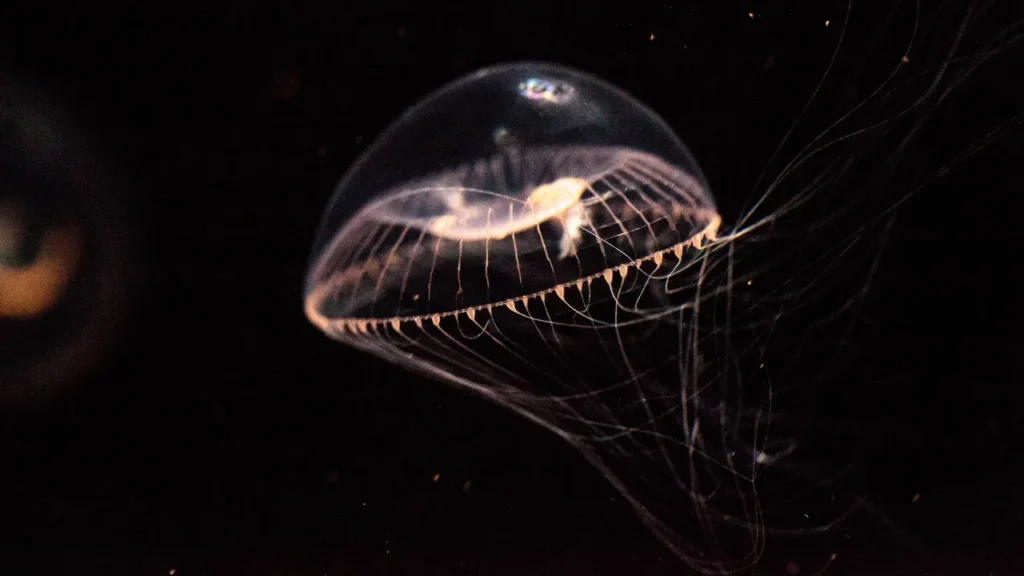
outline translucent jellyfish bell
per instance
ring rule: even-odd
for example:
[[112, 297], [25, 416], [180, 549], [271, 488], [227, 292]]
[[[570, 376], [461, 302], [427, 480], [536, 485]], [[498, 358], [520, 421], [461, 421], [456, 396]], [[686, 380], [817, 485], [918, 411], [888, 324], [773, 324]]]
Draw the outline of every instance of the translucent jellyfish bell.
[[307, 312], [316, 325], [334, 332], [357, 332], [371, 324], [429, 320], [435, 315], [466, 314], [552, 293], [561, 294], [612, 273], [657, 260], [714, 235], [720, 222], [704, 178], [691, 154], [661, 118], [626, 93], [590, 75], [550, 64], [524, 63], [488, 68], [447, 85], [407, 112], [383, 134], [343, 179], [321, 225], [307, 288]]
[[[475, 391], [548, 428], [580, 450], [636, 508], [646, 525], [678, 554], [698, 565], [719, 561], [700, 557], [701, 535], [712, 523], [706, 512], [720, 502], [736, 518], [745, 512], [743, 494], [726, 504], [721, 477], [750, 473], [726, 462], [738, 444], [751, 456], [756, 439], [734, 442], [744, 430], [728, 429], [729, 441], [721, 440], [725, 424], [721, 414], [705, 414], [699, 404], [719, 405], [718, 390], [700, 383], [707, 369], [697, 347], [703, 332], [691, 318], [702, 297], [701, 284], [721, 221], [697, 163], [665, 121], [626, 93], [588, 74], [549, 64], [524, 63], [488, 68], [440, 89], [405, 114], [378, 139], [342, 180], [321, 224], [307, 281], [305, 306], [308, 319], [330, 336], [404, 366]], [[715, 501], [706, 500], [702, 486], [714, 491]], [[746, 547], [737, 556], [753, 557]], [[690, 498], [694, 507], [678, 508]]]

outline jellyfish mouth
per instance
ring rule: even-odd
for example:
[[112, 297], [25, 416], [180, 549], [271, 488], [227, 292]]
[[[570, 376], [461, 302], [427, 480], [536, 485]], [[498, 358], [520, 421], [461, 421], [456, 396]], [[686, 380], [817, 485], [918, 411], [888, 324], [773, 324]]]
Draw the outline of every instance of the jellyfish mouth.
[[[353, 331], [378, 323], [430, 321], [452, 314], [469, 314], [553, 294], [560, 298], [597, 280], [610, 283], [617, 274], [624, 279], [633, 270], [649, 275], [671, 257], [681, 266], [690, 247], [700, 249], [716, 239], [721, 220], [707, 192], [694, 177], [655, 156], [621, 148], [568, 148], [543, 151], [539, 156], [488, 161], [410, 185], [365, 207], [340, 231], [315, 265], [307, 296], [307, 315], [319, 326], [336, 322]], [[524, 174], [524, 186], [511, 186], [502, 180], [515, 163]]]

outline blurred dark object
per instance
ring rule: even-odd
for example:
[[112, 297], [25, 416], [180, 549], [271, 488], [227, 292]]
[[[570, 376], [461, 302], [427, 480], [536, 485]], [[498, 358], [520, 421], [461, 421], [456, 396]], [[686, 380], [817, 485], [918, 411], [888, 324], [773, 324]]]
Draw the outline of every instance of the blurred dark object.
[[6, 75], [0, 74], [0, 409], [36, 404], [51, 398], [81, 379], [98, 361], [116, 333], [117, 322], [124, 317], [129, 297], [125, 279], [131, 259], [130, 222], [123, 203], [117, 198], [111, 172], [95, 145], [82, 135], [54, 102]]

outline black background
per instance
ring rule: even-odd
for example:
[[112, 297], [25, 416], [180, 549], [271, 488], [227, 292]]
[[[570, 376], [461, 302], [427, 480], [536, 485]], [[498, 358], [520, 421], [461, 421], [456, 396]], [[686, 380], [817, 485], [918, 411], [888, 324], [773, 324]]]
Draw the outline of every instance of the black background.
[[[620, 85], [662, 114], [694, 151], [727, 217], [734, 216], [827, 66], [851, 5], [844, 3], [479, 3], [447, 7], [418, 2], [285, 2], [261, 4], [230, 0], [190, 6], [43, 2], [3, 7], [4, 59], [8, 72], [58, 98], [124, 174], [132, 224], [142, 231], [134, 270], [134, 305], [99, 367], [51, 402], [0, 412], [0, 574], [347, 574], [685, 574], [597, 473], [551, 434], [459, 390], [425, 381], [333, 343], [306, 323], [301, 309], [302, 281], [313, 233], [333, 186], [361, 150], [403, 109], [445, 82], [484, 65], [516, 59], [543, 59], [580, 67]], [[960, 129], [926, 141], [914, 160], [931, 172], [993, 127], [1008, 126], [1008, 133], [908, 202], [890, 236], [852, 348], [874, 369], [850, 408], [871, 431], [869, 489], [880, 512], [800, 560], [802, 573], [813, 574], [836, 552], [832, 574], [1024, 574], [1024, 451], [1017, 388], [1021, 387], [1019, 165], [1024, 137], [1012, 118], [1024, 105], [1012, 78], [1023, 66], [1016, 44], [1001, 53], [934, 118]], [[833, 87], [793, 136], [805, 144], [841, 108], [870, 90], [904, 52], [912, 31], [914, 3], [882, 7], [853, 3], [849, 38], [858, 52], [835, 69]], [[972, 3], [947, 2], [920, 6], [921, 34], [910, 61], [941, 62]], [[1009, 1], [972, 5], [998, 13], [979, 34], [1020, 34], [1020, 10]], [[786, 557], [768, 556], [761, 573], [784, 574]]]

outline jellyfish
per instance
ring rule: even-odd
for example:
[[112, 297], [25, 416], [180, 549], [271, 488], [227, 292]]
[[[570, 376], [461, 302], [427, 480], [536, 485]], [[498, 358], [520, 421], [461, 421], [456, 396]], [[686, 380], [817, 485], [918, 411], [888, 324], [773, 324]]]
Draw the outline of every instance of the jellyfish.
[[[583, 453], [637, 508], [646, 523], [684, 557], [697, 558], [700, 523], [714, 524], [709, 512], [735, 506], [737, 516], [756, 517], [755, 504], [746, 500], [747, 490], [721, 490], [722, 485], [750, 483], [758, 467], [783, 450], [755, 426], [738, 430], [736, 415], [721, 413], [729, 389], [709, 381], [717, 366], [705, 360], [704, 338], [715, 331], [713, 316], [706, 314], [726, 287], [706, 280], [719, 274], [722, 264], [719, 214], [709, 186], [691, 152], [659, 116], [625, 92], [584, 72], [549, 64], [523, 63], [488, 68], [443, 88], [404, 115], [345, 178], [322, 227], [307, 285], [306, 314], [317, 327], [338, 340], [419, 372], [466, 387], [550, 429]], [[685, 493], [698, 514], [681, 509], [671, 518], [653, 512]], [[365, 204], [355, 208], [350, 201], [356, 195], [368, 195]], [[689, 530], [679, 518], [695, 519]]]
[[[858, 196], [874, 218], [841, 203], [809, 224], [783, 228], [789, 215], [816, 210], [837, 199], [822, 191], [841, 176], [858, 189], [876, 175], [869, 156], [835, 156], [800, 183], [797, 170], [868, 129], [837, 129], [863, 108], [877, 114], [865, 123], [900, 141], [923, 125], [909, 113], [926, 101], [918, 92], [879, 89], [894, 112], [860, 102], [813, 140], [727, 224], [695, 156], [662, 118], [628, 93], [588, 73], [555, 64], [528, 62], [489, 67], [444, 86], [405, 113], [373, 143], [340, 182], [317, 232], [305, 286], [304, 311], [310, 322], [333, 339], [432, 378], [467, 389], [547, 429], [579, 451], [635, 509], [639, 518], [671, 551], [701, 573], [738, 573], [759, 563], [770, 534], [823, 530], [852, 512], [850, 500], [838, 497], [832, 472], [802, 464], [820, 455], [807, 450], [806, 437], [829, 432], [829, 424], [791, 417], [800, 409], [794, 395], [812, 373], [824, 378], [828, 362], [817, 325], [786, 325], [792, 309], [816, 306], [838, 313], [855, 308], [858, 296], [825, 297], [845, 268], [877, 262], [876, 230], [885, 227], [896, 204], [908, 197]], [[787, 497], [771, 498], [780, 490], [816, 500], [831, 517], [812, 526]], [[804, 337], [775, 355], [791, 361], [788, 369], [768, 366], [769, 348], [783, 329]], [[831, 237], [813, 256], [799, 257], [807, 245]], [[780, 198], [777, 190], [788, 182], [796, 191]], [[889, 129], [910, 116], [901, 130]], [[865, 170], [850, 170], [855, 159]]]

